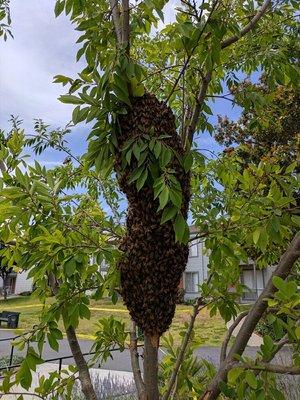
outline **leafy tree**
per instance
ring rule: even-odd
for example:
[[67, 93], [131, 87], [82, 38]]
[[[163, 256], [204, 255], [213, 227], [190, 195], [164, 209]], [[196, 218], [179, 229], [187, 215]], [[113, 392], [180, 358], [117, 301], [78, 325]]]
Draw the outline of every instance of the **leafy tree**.
[[[229, 398], [279, 398], [275, 380], [269, 381], [270, 392], [265, 395], [264, 387], [269, 372], [299, 374], [299, 330], [295, 322], [299, 318], [297, 286], [293, 280], [287, 280], [300, 254], [300, 237], [293, 234], [300, 221], [291, 211], [295, 205], [293, 194], [299, 187], [293, 164], [282, 171], [274, 164], [251, 164], [246, 172], [242, 170], [239, 160], [224, 157], [208, 163], [197, 149], [197, 132], [214, 129], [206, 119], [211, 112], [209, 101], [223, 94], [224, 86], [238, 85], [238, 74], [253, 72], [259, 68], [268, 76], [268, 83], [285, 81], [286, 85], [295, 86], [298, 80], [297, 66], [292, 65], [283, 36], [294, 35], [296, 9], [300, 6], [295, 1], [271, 2], [233, 1], [183, 2], [176, 12], [175, 21], [160, 28], [166, 1], [140, 2], [133, 6], [127, 1], [57, 0], [55, 8], [56, 16], [65, 11], [81, 34], [77, 59], [85, 56], [86, 66], [76, 79], [57, 74], [55, 81], [69, 87], [69, 92], [59, 98], [64, 103], [74, 104], [73, 124], [93, 121], [87, 154], [75, 158], [64, 140], [64, 130], [49, 132], [42, 122], [37, 122], [35, 137], [25, 137], [20, 125], [15, 124], [8, 138], [1, 145], [1, 237], [4, 243], [15, 241], [10, 247], [10, 258], [29, 271], [36, 285], [36, 294], [44, 303], [51, 292], [55, 297], [54, 304], [44, 307], [40, 323], [33, 331], [23, 335], [15, 345], [28, 348], [27, 356], [18, 371], [7, 375], [1, 387], [7, 393], [16, 382], [29, 390], [32, 372], [42, 360], [41, 354], [46, 336], [52, 348], [57, 349], [62, 334], [57, 321], [62, 320], [77, 368], [68, 368], [61, 377], [57, 371], [41, 381], [36, 394], [58, 398], [64, 390], [67, 398], [72, 397], [72, 387], [77, 369], [86, 399], [96, 399], [88, 367], [76, 336], [79, 319], [90, 317], [88, 291], [93, 289], [96, 300], [109, 294], [115, 302], [120, 292], [133, 320], [130, 342], [131, 360], [139, 398], [149, 400], [166, 399], [189, 390], [193, 395], [206, 400], [216, 399], [221, 392]], [[226, 322], [238, 314], [237, 300], [243, 288], [237, 282], [235, 294], [228, 291], [228, 285], [238, 281], [241, 260], [246, 260], [245, 243], [252, 244], [264, 252], [261, 264], [278, 264], [271, 280], [248, 314], [235, 342], [227, 353], [231, 330], [224, 340], [219, 371], [208, 365], [205, 380], [185, 379], [188, 374], [200, 369], [199, 365], [190, 366], [194, 322], [201, 307], [208, 307], [212, 315], [219, 312]], [[168, 329], [174, 314], [178, 284], [188, 256], [188, 233], [187, 220], [189, 207], [199, 230], [199, 235], [210, 252], [209, 278], [201, 287], [201, 295], [195, 302], [190, 324], [186, 327], [180, 349], [174, 350], [170, 341], [167, 350], [175, 355], [162, 368], [165, 381], [159, 387], [158, 372], [158, 350], [161, 336]], [[294, 350], [293, 365], [284, 368], [270, 363], [282, 345], [266, 338], [256, 359], [248, 360], [243, 353], [256, 324], [271, 307], [289, 316], [286, 328]], [[109, 357], [111, 347], [126, 348], [128, 333], [120, 321], [110, 318], [101, 320], [94, 346], [96, 357], [102, 361]], [[49, 146], [68, 154], [72, 161], [49, 171], [40, 165], [30, 166], [21, 155], [26, 142], [38, 152]], [[144, 330], [144, 375], [140, 370], [137, 353], [136, 325]], [[120, 190], [126, 195], [128, 203], [125, 233], [120, 223], [122, 215], [116, 206]], [[112, 216], [104, 214], [102, 198], [114, 207]], [[109, 265], [109, 272], [104, 278], [98, 270], [103, 261]], [[278, 245], [291, 242], [283, 256]], [[265, 178], [273, 182], [267, 192]], [[84, 194], [76, 194], [79, 184]], [[32, 345], [38, 341], [38, 354]], [[252, 104], [263, 106], [256, 98]], [[71, 186], [73, 190], [71, 195], [66, 192]]]
[[[240, 106], [245, 107], [239, 120], [235, 122], [231, 121], [226, 117], [220, 118], [215, 137], [218, 142], [226, 146], [226, 153], [233, 150], [232, 145], [237, 145], [235, 151], [244, 161], [246, 165], [249, 162], [259, 163], [262, 160], [272, 162], [277, 162], [281, 165], [287, 166], [293, 162], [297, 161], [299, 149], [299, 143], [300, 127], [299, 123], [300, 107], [300, 97], [299, 90], [280, 85], [272, 90], [263, 82], [255, 84], [245, 81], [233, 89], [234, 101]], [[261, 101], [265, 103], [263, 108], [252, 105], [249, 106], [245, 104], [257, 96]]]

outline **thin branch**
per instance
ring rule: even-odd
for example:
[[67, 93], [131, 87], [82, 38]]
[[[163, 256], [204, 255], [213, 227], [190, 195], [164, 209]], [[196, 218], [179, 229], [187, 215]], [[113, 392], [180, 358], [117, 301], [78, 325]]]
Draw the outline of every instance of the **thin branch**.
[[196, 43], [192, 49], [185, 62], [177, 78], [176, 79], [174, 84], [166, 100], [167, 103], [174, 92], [182, 76], [187, 68], [192, 57], [195, 51], [199, 44], [201, 38], [208, 24], [217, 5], [219, 0], [215, 0], [213, 4], [210, 12], [202, 28], [199, 32]]
[[239, 35], [234, 35], [231, 37], [221, 42], [221, 49], [223, 49], [238, 41], [238, 40], [244, 36], [251, 30], [252, 30], [257, 23], [262, 17], [265, 14], [271, 3], [271, 0], [266, 0], [263, 4], [261, 8], [246, 26], [240, 31]]
[[255, 365], [254, 364], [234, 363], [233, 366], [236, 367], [240, 367], [244, 369], [248, 369], [258, 371], [265, 371], [273, 373], [281, 374], [294, 375], [300, 375], [300, 366], [289, 366], [274, 364], [266, 363], [262, 363]]
[[192, 115], [191, 120], [188, 127], [186, 131], [185, 144], [186, 145], [187, 145], [186, 140], [188, 139], [189, 143], [192, 144], [194, 132], [195, 132], [196, 128], [204, 102], [208, 88], [210, 82], [212, 77], [212, 71], [210, 71], [203, 77], [202, 82], [202, 84], [198, 94]]
[[237, 317], [233, 323], [229, 328], [222, 344], [220, 355], [220, 363], [221, 363], [225, 360], [227, 351], [228, 344], [230, 339], [232, 335], [234, 330], [237, 326], [248, 313], [248, 311], [245, 311], [240, 314]]
[[133, 320], [132, 323], [130, 334], [130, 348], [129, 346], [130, 353], [132, 370], [133, 370], [134, 379], [136, 386], [138, 394], [139, 400], [143, 400], [146, 399], [145, 385], [143, 380], [139, 363], [139, 355], [137, 349], [136, 323]]
[[20, 396], [34, 396], [40, 399], [45, 400], [46, 398], [39, 395], [35, 393], [31, 392], [8, 392], [4, 393], [0, 392], [0, 396], [2, 396], [0, 397], [9, 395]]
[[[212, 70], [207, 72], [205, 76], [202, 80], [202, 84], [200, 88], [194, 108], [191, 120], [186, 130], [186, 135], [185, 142], [187, 138], [191, 145], [193, 138], [203, 105], [212, 75]], [[242, 37], [246, 35], [258, 22], [263, 16], [266, 12], [272, 0], [266, 0], [260, 9], [253, 18], [241, 31], [239, 35], [235, 35], [221, 42], [221, 50], [229, 46], [237, 41]]]
[[6, 171], [6, 167], [3, 161], [1, 159], [0, 161], [0, 169], [2, 173], [5, 173]]
[[235, 105], [236, 103], [237, 102], [233, 99], [226, 97], [226, 95], [206, 95], [206, 97], [213, 98], [218, 98], [223, 99], [229, 101], [233, 104]]
[[[180, 349], [174, 368], [169, 381], [167, 389], [162, 398], [162, 400], [167, 400], [171, 393], [174, 385], [176, 381], [177, 376], [185, 355], [187, 347], [189, 343], [193, 330], [196, 318], [200, 311], [206, 307], [210, 303], [207, 303], [201, 306], [204, 297], [200, 296], [197, 300], [193, 308], [193, 314], [192, 312], [189, 325], [182, 343]], [[208, 278], [206, 283], [209, 284], [212, 278], [212, 274]]]

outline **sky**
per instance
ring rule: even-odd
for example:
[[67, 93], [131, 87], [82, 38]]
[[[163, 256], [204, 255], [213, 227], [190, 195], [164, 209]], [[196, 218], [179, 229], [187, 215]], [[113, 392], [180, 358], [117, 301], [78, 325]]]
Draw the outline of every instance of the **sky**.
[[[70, 120], [73, 106], [60, 103], [57, 99], [61, 94], [65, 94], [65, 89], [60, 85], [52, 83], [54, 76], [58, 74], [74, 77], [82, 69], [75, 59], [77, 49], [76, 40], [79, 35], [72, 26], [68, 18], [63, 15], [56, 19], [54, 15], [54, 8], [55, 0], [11, 0], [12, 31], [15, 39], [10, 38], [5, 42], [0, 39], [0, 129], [8, 129], [10, 115], [19, 116], [23, 121], [23, 126], [27, 133], [31, 133], [33, 129], [34, 118], [41, 118], [53, 128], [65, 126]], [[86, 149], [86, 138], [89, 132], [90, 126], [82, 124], [73, 129], [68, 138], [69, 145], [75, 155], [81, 155]], [[238, 116], [240, 110], [234, 109], [229, 101], [219, 100], [212, 107], [215, 116], [219, 114], [225, 114], [234, 119]], [[48, 150], [38, 157], [34, 156], [43, 164], [50, 166], [61, 163], [65, 158], [65, 154]], [[216, 152], [221, 149], [207, 132], [200, 136], [200, 147]], [[173, 18], [175, 1], [172, 1], [166, 11], [166, 23]], [[215, 123], [217, 117], [212, 117], [210, 122]]]

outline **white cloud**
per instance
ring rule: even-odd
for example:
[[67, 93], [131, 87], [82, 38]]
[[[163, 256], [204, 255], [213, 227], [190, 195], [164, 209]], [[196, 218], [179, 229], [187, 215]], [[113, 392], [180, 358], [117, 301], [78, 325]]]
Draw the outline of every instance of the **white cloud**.
[[56, 126], [63, 125], [70, 119], [73, 106], [67, 106], [57, 101], [57, 97], [65, 91], [60, 85], [52, 84], [53, 76], [57, 74], [63, 74], [74, 76], [79, 69], [75, 61], [76, 49], [75, 42], [78, 34], [71, 25], [67, 17], [61, 16], [56, 19], [54, 15], [54, 7], [55, 1], [43, 0], [39, 1], [33, 0], [16, 0], [10, 3], [13, 22], [12, 30], [14, 35], [14, 40], [10, 39], [6, 42], [0, 40], [0, 117], [1, 127], [8, 127], [7, 121], [10, 114], [18, 115], [23, 119], [25, 128], [32, 127], [32, 119], [40, 117], [47, 122]]

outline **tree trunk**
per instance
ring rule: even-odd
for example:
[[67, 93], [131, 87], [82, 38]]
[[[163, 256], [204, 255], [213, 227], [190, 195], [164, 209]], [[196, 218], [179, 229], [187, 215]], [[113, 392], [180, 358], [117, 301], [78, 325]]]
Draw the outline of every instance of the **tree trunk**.
[[144, 342], [144, 378], [146, 393], [146, 400], [159, 400], [158, 379], [158, 360], [159, 336], [151, 336], [145, 335]]
[[66, 328], [67, 337], [71, 351], [78, 369], [80, 384], [81, 382], [82, 391], [86, 399], [87, 400], [97, 400], [97, 398], [91, 379], [88, 367], [83, 355], [79, 344], [77, 338], [75, 330], [73, 327]]

